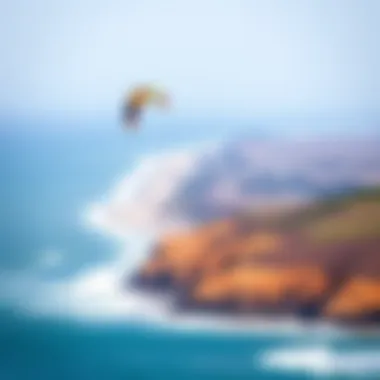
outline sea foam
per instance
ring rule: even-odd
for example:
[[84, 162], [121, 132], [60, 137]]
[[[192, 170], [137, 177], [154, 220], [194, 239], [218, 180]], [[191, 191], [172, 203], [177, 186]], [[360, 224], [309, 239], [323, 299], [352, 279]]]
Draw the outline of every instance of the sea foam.
[[261, 363], [264, 368], [275, 370], [294, 372], [306, 372], [313, 375], [322, 376], [332, 375], [357, 376], [364, 379], [368, 376], [372, 376], [380, 373], [380, 351], [375, 349], [367, 350], [361, 350], [353, 349], [344, 351], [338, 351], [328, 347], [328, 340], [324, 345], [308, 347], [301, 346], [294, 348], [278, 349], [270, 350], [261, 356]]

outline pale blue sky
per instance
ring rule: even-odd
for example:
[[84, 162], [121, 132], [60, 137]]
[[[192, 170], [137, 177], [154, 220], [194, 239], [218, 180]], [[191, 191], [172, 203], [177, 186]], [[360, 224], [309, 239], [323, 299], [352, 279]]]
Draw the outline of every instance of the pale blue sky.
[[39, 117], [46, 115], [72, 115], [80, 117], [108, 117], [114, 114], [124, 90], [138, 81], [154, 81], [167, 87], [174, 95], [175, 106], [174, 115], [215, 114], [250, 117], [264, 113], [352, 112], [358, 115], [376, 111], [380, 102], [380, 50], [379, 46], [380, 24], [380, 1], [376, 0], [115, 0], [57, 0], [9, 0], [1, 3], [0, 21], [1, 67], [0, 111], [8, 113]]

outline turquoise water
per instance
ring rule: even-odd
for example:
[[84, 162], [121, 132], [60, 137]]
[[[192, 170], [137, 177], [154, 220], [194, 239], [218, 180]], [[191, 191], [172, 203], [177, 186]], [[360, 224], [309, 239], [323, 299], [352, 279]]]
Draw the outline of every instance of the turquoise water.
[[[380, 350], [380, 340], [373, 336], [319, 336], [312, 332], [306, 333], [224, 334], [214, 331], [172, 329], [167, 325], [161, 328], [147, 323], [93, 323], [81, 320], [42, 316], [37, 313], [20, 312], [12, 297], [2, 297], [0, 311], [0, 380], [103, 379], [309, 379], [380, 378], [380, 373], [374, 369], [376, 358], [362, 364], [361, 352]], [[210, 139], [212, 135], [168, 131], [161, 133], [141, 134], [138, 141], [132, 136], [127, 137], [119, 130], [100, 128], [92, 130], [47, 130], [36, 133], [9, 129], [2, 132], [0, 155], [0, 208], [2, 212], [0, 223], [0, 273], [3, 278], [17, 278], [30, 275], [43, 280], [46, 285], [59, 279], [68, 279], [88, 268], [105, 265], [113, 260], [119, 249], [118, 243], [84, 227], [81, 220], [84, 208], [88, 203], [102, 198], [119, 177], [127, 172], [141, 155], [164, 149], [180, 147]], [[321, 365], [305, 364], [301, 370], [270, 367], [266, 361], [266, 355], [282, 349], [299, 348], [307, 351], [316, 345], [333, 351], [327, 371], [321, 372]], [[41, 253], [50, 249], [57, 250], [63, 253], [62, 263], [54, 268], [44, 268], [38, 265]], [[0, 282], [2, 295], [12, 295], [16, 283]], [[19, 291], [18, 301], [34, 296], [32, 288]], [[336, 355], [343, 355], [336, 368], [331, 363]], [[361, 369], [356, 371], [352, 363], [356, 361]]]
[[[8, 380], [19, 379], [93, 379], [216, 379], [325, 379], [378, 379], [378, 372], [373, 372], [374, 362], [364, 365], [372, 371], [360, 369], [356, 371], [351, 368], [355, 362], [360, 367], [359, 353], [363, 350], [378, 349], [378, 342], [372, 339], [344, 338], [330, 341], [329, 348], [347, 355], [343, 362], [351, 370], [343, 371], [341, 364], [335, 374], [332, 367], [326, 374], [306, 368], [299, 371], [268, 367], [264, 356], [268, 353], [290, 347], [295, 347], [308, 349], [317, 339], [306, 335], [284, 336], [274, 334], [258, 335], [240, 335], [199, 332], [191, 332], [152, 328], [148, 325], [128, 324], [93, 324], [68, 321], [26, 317], [3, 312], [1, 316], [0, 347], [0, 378]], [[356, 352], [352, 360], [350, 352]]]
[[[286, 345], [290, 340], [273, 337], [269, 338], [219, 337], [220, 336], [193, 333], [189, 334], [155, 330], [140, 326], [91, 326], [65, 322], [34, 320], [3, 316], [2, 324], [0, 358], [0, 379], [7, 379], [102, 379], [175, 379], [180, 378], [203, 379], [249, 379], [258, 374], [263, 379], [278, 378], [272, 373], [255, 369], [260, 363], [261, 354], [264, 350]], [[287, 376], [283, 374], [280, 379], [301, 379], [305, 376], [291, 374]]]

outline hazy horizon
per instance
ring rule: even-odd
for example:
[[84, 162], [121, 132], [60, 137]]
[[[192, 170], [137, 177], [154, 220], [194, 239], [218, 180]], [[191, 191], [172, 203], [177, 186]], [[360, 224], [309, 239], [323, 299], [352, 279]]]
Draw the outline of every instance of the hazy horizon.
[[[329, 115], [358, 119], [369, 118], [379, 121], [380, 88], [378, 35], [380, 31], [378, 22], [380, 3], [374, 0], [362, 1], [351, 0], [302, 2], [274, 0], [268, 1], [174, 1], [128, 1], [92, 2], [56, 1], [53, 8], [47, 0], [39, 0], [33, 3], [17, 2], [2, 4], [0, 15], [0, 40], [2, 47], [2, 60], [0, 100], [0, 114], [9, 119], [66, 121], [103, 120], [105, 124], [117, 124], [120, 101], [128, 89], [136, 83], [154, 81], [166, 88], [173, 95], [173, 109], [168, 113], [151, 112], [148, 117], [148, 126], [159, 124], [175, 124], [176, 120], [215, 118], [256, 122], [266, 117]], [[38, 123], [30, 128], [38, 128]]]

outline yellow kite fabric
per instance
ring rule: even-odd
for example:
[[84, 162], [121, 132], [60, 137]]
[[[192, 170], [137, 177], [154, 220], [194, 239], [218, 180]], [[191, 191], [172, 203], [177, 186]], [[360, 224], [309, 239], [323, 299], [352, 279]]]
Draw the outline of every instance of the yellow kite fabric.
[[167, 94], [163, 91], [159, 89], [152, 86], [147, 85], [145, 86], [139, 86], [134, 88], [127, 96], [125, 102], [123, 106], [123, 116], [124, 122], [127, 127], [135, 127], [139, 126], [142, 114], [147, 106], [154, 105], [160, 107], [164, 107], [168, 105], [169, 98]]

